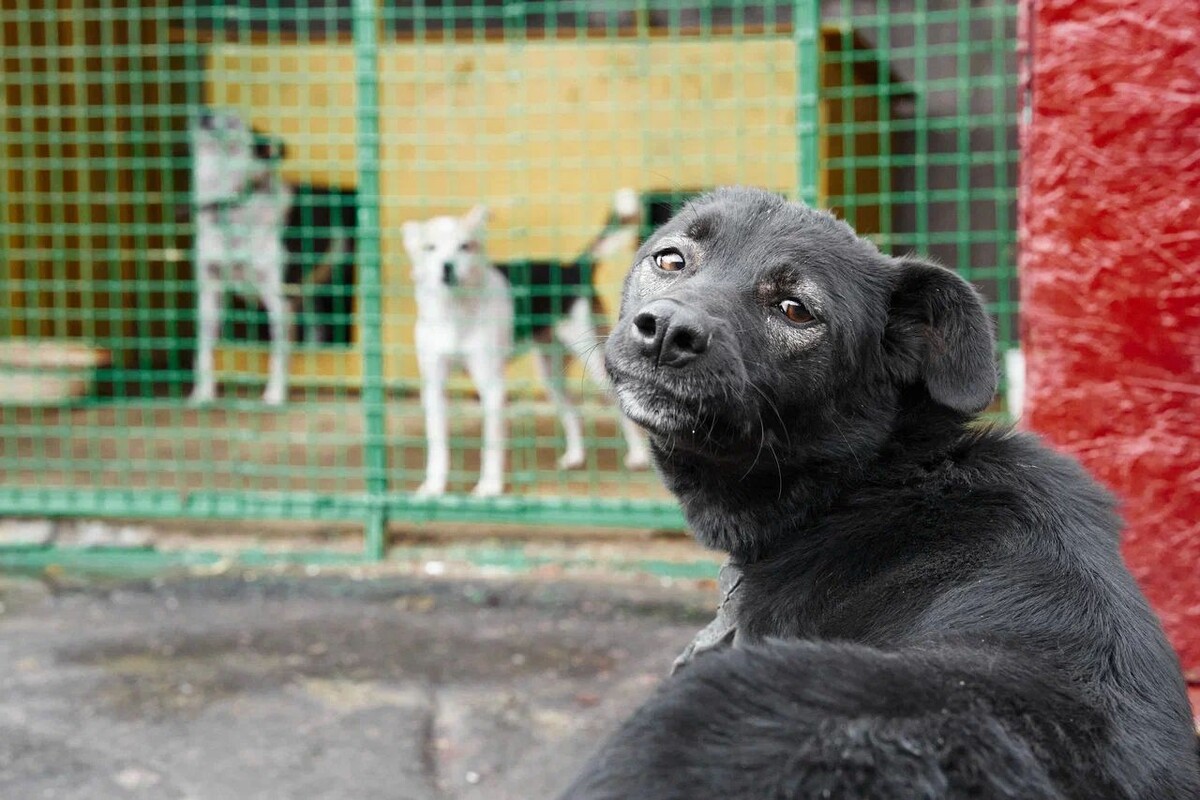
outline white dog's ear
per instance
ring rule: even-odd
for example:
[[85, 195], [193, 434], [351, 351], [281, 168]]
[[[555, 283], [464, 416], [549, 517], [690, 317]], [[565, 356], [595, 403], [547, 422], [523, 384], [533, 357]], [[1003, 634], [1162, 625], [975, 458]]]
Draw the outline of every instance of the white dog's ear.
[[465, 214], [462, 221], [467, 231], [472, 235], [478, 234], [490, 217], [490, 211], [485, 205], [476, 205]]
[[422, 250], [423, 243], [422, 228], [421, 222], [409, 221], [402, 224], [402, 233], [404, 246], [410, 258], [413, 262], [417, 261]]

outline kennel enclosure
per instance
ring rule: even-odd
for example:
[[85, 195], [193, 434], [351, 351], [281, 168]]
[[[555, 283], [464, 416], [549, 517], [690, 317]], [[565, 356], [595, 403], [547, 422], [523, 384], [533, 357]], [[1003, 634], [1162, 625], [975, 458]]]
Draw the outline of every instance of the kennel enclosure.
[[[368, 554], [382, 554], [388, 519], [674, 528], [683, 522], [653, 473], [625, 471], [614, 409], [574, 364], [568, 382], [583, 407], [588, 454], [584, 469], [564, 473], [555, 466], [562, 436], [527, 356], [515, 359], [509, 371], [508, 488], [501, 499], [477, 500], [464, 495], [478, 472], [479, 416], [465, 379], [453, 384], [451, 494], [419, 501], [411, 493], [423, 478], [424, 441], [412, 331], [416, 303], [399, 231], [403, 221], [489, 205], [488, 253], [497, 260], [570, 259], [599, 231], [617, 188], [639, 191], [644, 232], [691, 194], [728, 183], [754, 184], [833, 209], [890, 253], [924, 252], [961, 271], [987, 294], [1003, 351], [1015, 347], [1015, 8], [1001, 1], [964, 4], [927, 0], [872, 4], [797, 2], [389, 2], [385, 0], [250, 0], [230, 3], [2, 0], [0, 261], [0, 514], [363, 521]], [[253, 299], [230, 294], [216, 362], [225, 395], [207, 408], [187, 406], [197, 334], [187, 124], [206, 105], [230, 110], [286, 145], [280, 174], [294, 186], [350, 197], [357, 218], [352, 255], [313, 290], [322, 338], [292, 343], [289, 402], [277, 410], [257, 402], [266, 367], [263, 312]], [[596, 264], [597, 287], [611, 322], [629, 252]]]

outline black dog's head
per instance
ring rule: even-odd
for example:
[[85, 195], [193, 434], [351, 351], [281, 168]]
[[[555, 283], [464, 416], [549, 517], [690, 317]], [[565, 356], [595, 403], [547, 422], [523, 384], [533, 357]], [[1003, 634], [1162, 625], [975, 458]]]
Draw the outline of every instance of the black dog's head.
[[990, 325], [975, 291], [951, 271], [917, 260], [888, 258], [836, 218], [759, 190], [736, 188], [716, 191], [689, 204], [645, 242], [625, 282], [621, 316], [606, 346], [606, 362], [624, 413], [648, 430], [664, 476], [678, 493], [690, 482], [752, 483], [756, 470], [777, 474], [780, 494], [789, 471], [811, 473], [865, 462], [892, 436], [902, 415], [913, 408], [965, 420], [988, 405], [996, 388]]

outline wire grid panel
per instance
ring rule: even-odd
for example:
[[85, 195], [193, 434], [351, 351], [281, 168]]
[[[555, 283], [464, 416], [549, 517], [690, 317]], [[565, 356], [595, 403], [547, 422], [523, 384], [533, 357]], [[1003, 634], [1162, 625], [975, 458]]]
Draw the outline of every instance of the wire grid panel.
[[[1011, 340], [1011, 122], [1011, 12], [999, 3], [954, 12], [909, 5], [863, 15], [847, 5], [826, 7], [827, 25], [818, 29], [816, 3], [418, 3], [255, 0], [220, 4], [3, 0], [3, 127], [0, 262], [4, 296], [0, 324], [0, 513], [90, 513], [256, 517], [496, 519], [678, 525], [678, 514], [651, 472], [626, 466], [630, 447], [596, 372], [600, 344], [577, 333], [546, 337], [584, 289], [598, 335], [613, 321], [634, 236], [595, 254], [589, 246], [614, 226], [645, 234], [690, 195], [727, 183], [752, 184], [831, 205], [888, 249], [932, 252], [977, 280], [991, 280], [1003, 338]], [[479, 392], [459, 365], [446, 386], [450, 440], [446, 495], [419, 498], [428, 452], [416, 325], [423, 304], [404, 237], [405, 222], [462, 217], [478, 205], [490, 209], [479, 251], [509, 278], [515, 342], [502, 379], [506, 408], [502, 497], [472, 500], [467, 494], [480, 478], [483, 422]], [[578, 409], [584, 448], [571, 470], [561, 463], [569, 445], [548, 388], [560, 385]], [[492, 320], [467, 312], [456, 324], [486, 332]], [[619, 210], [619, 191], [633, 190], [635, 213]]]
[[[73, 496], [97, 498], [102, 510], [129, 514], [195, 507], [206, 513], [240, 513], [238, 497], [353, 496], [363, 493], [363, 430], [353, 353], [359, 345], [354, 317], [356, 178], [342, 160], [352, 144], [337, 128], [340, 110], [299, 99], [287, 58], [266, 63], [254, 50], [243, 51], [235, 64], [213, 59], [227, 21], [193, 5], [104, 3], [48, 4], [12, 3], [4, 10], [5, 162], [9, 191], [4, 216], [6, 386], [3, 463], [4, 485], [57, 491], [50, 508], [78, 509]], [[268, 365], [277, 346], [282, 353], [283, 383], [263, 402]], [[320, 140], [321, 157], [294, 168], [285, 150]], [[271, 118], [245, 112], [245, 103], [264, 93], [273, 99]]]
[[[491, 260], [507, 268], [513, 292], [532, 295], [528, 310], [517, 304], [516, 353], [506, 377], [510, 407], [508, 483], [512, 492], [528, 497], [623, 498], [661, 503], [667, 499], [652, 473], [624, 468], [631, 448], [620, 433], [616, 412], [595, 379], [602, 356], [596, 340], [546, 348], [522, 335], [555, 321], [538, 315], [537, 295], [573, 291], [571, 286], [539, 279], [539, 268], [549, 264], [552, 272], [591, 260], [588, 249], [617, 213], [615, 194], [631, 188], [644, 204], [731, 182], [750, 182], [794, 193], [794, 170], [778, 168], [794, 162], [794, 62], [790, 32], [780, 27], [753, 37], [706, 34], [668, 23], [636, 35], [637, 18], [620, 13], [566, 13], [514, 18], [498, 5], [472, 11], [397, 8], [386, 13], [384, 28], [397, 31], [397, 42], [382, 53], [381, 132], [383, 175], [383, 255], [384, 279], [387, 375], [414, 380], [419, 349], [411, 346], [412, 318], [421, 308], [400, 277], [409, 268], [399, 232], [403, 221], [443, 214], [460, 216], [477, 203], [490, 208], [486, 245]], [[468, 491], [480, 475], [481, 419], [469, 384], [454, 383], [451, 487]], [[566, 374], [566, 390], [580, 404], [586, 445], [578, 470], [557, 466], [568, 453], [560, 421], [538, 375], [536, 358], [548, 354], [551, 374]], [[419, 414], [392, 417], [389, 440], [396, 478], [414, 487], [423, 480], [423, 438]], [[618, 308], [620, 282], [633, 250], [628, 246], [589, 265], [601, 329], [612, 320]], [[564, 311], [570, 299], [540, 305]]]
[[[825, 203], [895, 256], [914, 252], [957, 270], [983, 292], [994, 321], [1001, 356], [1018, 348], [1016, 253], [1017, 118], [1016, 43], [1017, 4], [1005, 0], [893, 0], [867, 4], [853, 0], [832, 0], [825, 5], [825, 16], [844, 21], [833, 40], [826, 36], [821, 127], [826, 182], [820, 191]], [[1006, 395], [1008, 375], [1001, 373], [1001, 398]]]

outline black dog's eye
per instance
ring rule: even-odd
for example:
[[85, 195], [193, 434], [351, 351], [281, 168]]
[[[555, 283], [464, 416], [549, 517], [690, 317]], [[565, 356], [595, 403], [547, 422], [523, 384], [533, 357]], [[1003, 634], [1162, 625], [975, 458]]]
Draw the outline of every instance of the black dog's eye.
[[685, 259], [682, 254], [675, 250], [667, 250], [654, 255], [654, 262], [657, 267], [663, 271], [672, 272], [680, 271], [684, 269], [686, 265]]
[[815, 317], [812, 315], [804, 304], [798, 300], [790, 298], [782, 301], [779, 305], [779, 308], [789, 321], [798, 324], [802, 324], [814, 321]]

